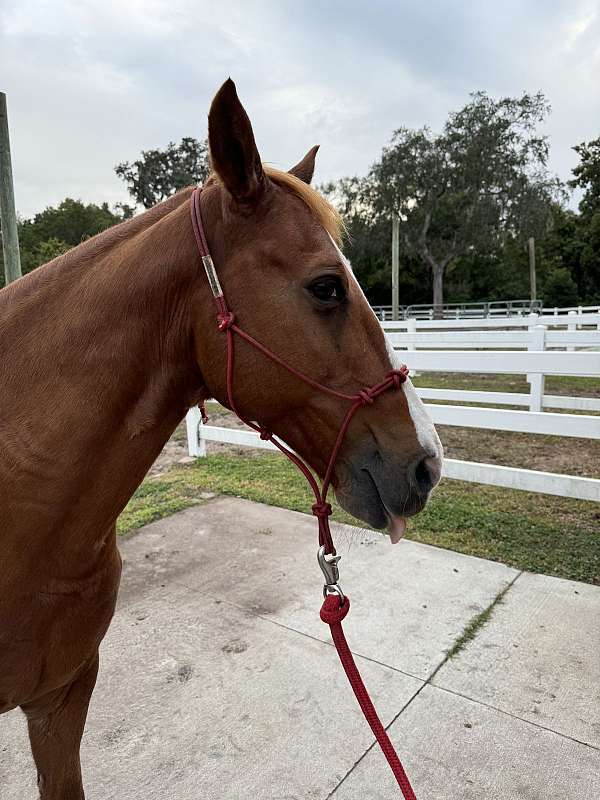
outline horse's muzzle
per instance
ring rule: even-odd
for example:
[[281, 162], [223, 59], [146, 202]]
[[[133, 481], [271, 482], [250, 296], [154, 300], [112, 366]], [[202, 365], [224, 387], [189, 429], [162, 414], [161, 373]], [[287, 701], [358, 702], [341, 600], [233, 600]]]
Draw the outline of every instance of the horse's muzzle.
[[401, 458], [382, 455], [377, 451], [349, 461], [341, 460], [338, 466], [337, 475], [336, 497], [343, 508], [372, 527], [380, 529], [400, 530], [401, 521], [423, 510], [433, 489], [440, 481], [442, 460], [440, 455], [421, 452], [406, 462]]

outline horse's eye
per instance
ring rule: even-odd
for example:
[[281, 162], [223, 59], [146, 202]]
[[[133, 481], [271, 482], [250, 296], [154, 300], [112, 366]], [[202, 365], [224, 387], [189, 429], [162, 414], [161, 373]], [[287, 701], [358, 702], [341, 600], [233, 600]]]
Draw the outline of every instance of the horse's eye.
[[332, 276], [318, 278], [311, 283], [308, 288], [310, 292], [318, 301], [332, 305], [340, 302], [345, 299], [346, 295], [345, 289], [339, 277]]

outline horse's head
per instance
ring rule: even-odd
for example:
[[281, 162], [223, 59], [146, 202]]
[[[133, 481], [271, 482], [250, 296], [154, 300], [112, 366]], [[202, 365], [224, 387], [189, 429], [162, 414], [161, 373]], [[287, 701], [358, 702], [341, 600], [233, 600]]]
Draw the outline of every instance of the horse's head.
[[[309, 184], [313, 174], [316, 146], [287, 174], [262, 165], [249, 120], [237, 96], [233, 82], [227, 81], [216, 95], [209, 113], [209, 142], [214, 173], [202, 194], [202, 213], [212, 255], [230, 308], [235, 312], [237, 324], [288, 362], [320, 383], [351, 395], [380, 381], [399, 363], [338, 245], [342, 225], [336, 212]], [[438, 436], [410, 381], [406, 381], [399, 391], [389, 391], [356, 412], [337, 459], [332, 481], [338, 500], [346, 510], [377, 528], [389, 526], [394, 539], [404, 531], [404, 518], [420, 511], [440, 478], [442, 449]], [[280, 436], [322, 476], [349, 403], [311, 388], [238, 338], [236, 345], [234, 392], [239, 411]], [[197, 353], [205, 382], [217, 399], [226, 404], [225, 363], [225, 336], [215, 330], [213, 306], [206, 301], [209, 286], [204, 286], [198, 322]]]

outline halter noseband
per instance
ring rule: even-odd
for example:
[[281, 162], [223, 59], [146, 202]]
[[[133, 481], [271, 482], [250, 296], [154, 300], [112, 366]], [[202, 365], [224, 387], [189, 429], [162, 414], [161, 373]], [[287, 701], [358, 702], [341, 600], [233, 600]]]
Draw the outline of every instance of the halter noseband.
[[[237, 325], [235, 315], [228, 307], [209, 249], [203, 226], [200, 202], [202, 187], [195, 187], [192, 193], [190, 203], [192, 225], [198, 249], [217, 308], [217, 328], [227, 336], [227, 355], [226, 382], [229, 407], [242, 422], [259, 433], [261, 439], [272, 442], [304, 475], [316, 497], [311, 511], [318, 518], [319, 538], [318, 562], [325, 577], [324, 593], [325, 599], [321, 612], [321, 619], [330, 625], [334, 643], [362, 710], [382, 749], [406, 800], [417, 800], [402, 766], [372, 704], [355, 664], [341, 627], [341, 622], [348, 612], [350, 604], [349, 598], [344, 595], [338, 582], [339, 577], [337, 564], [340, 558], [336, 553], [331, 534], [329, 520], [332, 509], [327, 497], [334, 466], [345, 435], [356, 412], [363, 406], [372, 404], [381, 395], [390, 389], [399, 390], [408, 377], [408, 368], [404, 365], [387, 373], [384, 380], [372, 386], [363, 388], [355, 394], [348, 394], [323, 385], [286, 362], [276, 354]], [[233, 390], [234, 376], [234, 348], [236, 335], [303, 382], [325, 394], [342, 399], [351, 403], [339, 429], [327, 466], [321, 488], [308, 466], [299, 456], [275, 438], [272, 432], [260, 425], [243, 417], [236, 407]]]

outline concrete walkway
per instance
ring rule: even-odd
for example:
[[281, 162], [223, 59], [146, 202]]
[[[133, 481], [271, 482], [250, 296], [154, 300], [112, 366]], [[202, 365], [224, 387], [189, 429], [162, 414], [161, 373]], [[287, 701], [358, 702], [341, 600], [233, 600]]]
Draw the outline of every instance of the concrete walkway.
[[[237, 499], [219, 498], [150, 525], [121, 545], [125, 563], [119, 610], [103, 646], [101, 672], [81, 750], [88, 800], [387, 800], [400, 796], [362, 718], [330, 642], [328, 628], [319, 619], [322, 579], [316, 563], [316, 535], [314, 518]], [[594, 800], [600, 796], [600, 587], [518, 572], [502, 565], [410, 542], [392, 547], [386, 538], [338, 524], [333, 531], [342, 554], [342, 585], [353, 600], [345, 628], [363, 676], [421, 800]], [[0, 797], [4, 800], [34, 800], [35, 778], [20, 711], [0, 716]], [[446, 656], [473, 619], [499, 599], [489, 618], [451, 659]]]

